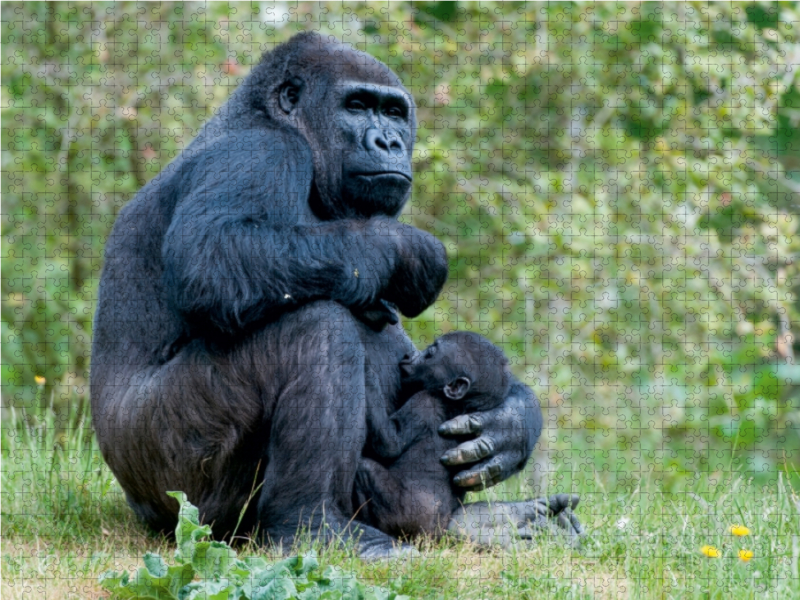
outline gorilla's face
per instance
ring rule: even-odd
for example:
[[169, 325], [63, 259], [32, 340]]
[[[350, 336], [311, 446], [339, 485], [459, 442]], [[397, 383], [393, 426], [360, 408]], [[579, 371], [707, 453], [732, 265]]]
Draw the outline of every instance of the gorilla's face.
[[341, 166], [342, 200], [364, 216], [379, 214], [394, 216], [399, 214], [410, 190], [412, 180], [411, 159], [412, 138], [409, 120], [411, 111], [410, 100], [404, 91], [395, 87], [353, 82], [347, 82], [336, 88], [336, 111], [331, 125], [336, 131], [334, 138], [339, 141], [342, 162]]
[[403, 87], [332, 78], [335, 82], [322, 86], [322, 90], [309, 91], [302, 80], [296, 79], [283, 88], [280, 98], [280, 105], [286, 113], [291, 113], [291, 122], [307, 139], [314, 155], [315, 183], [327, 213], [326, 218], [386, 216], [397, 217], [401, 211], [410, 192], [412, 180], [411, 160], [414, 131], [414, 101]]

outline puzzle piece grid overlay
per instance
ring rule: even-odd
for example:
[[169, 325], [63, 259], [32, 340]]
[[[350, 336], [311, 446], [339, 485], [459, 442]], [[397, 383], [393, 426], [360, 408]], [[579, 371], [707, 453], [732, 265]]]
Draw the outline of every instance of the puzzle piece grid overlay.
[[[599, 5], [458, 3], [370, 4], [283, 3], [95, 4], [67, 2], [61, 5], [8, 3], [2, 5], [3, 48], [3, 404], [3, 430], [15, 419], [33, 424], [52, 409], [56, 438], [74, 432], [87, 410], [92, 325], [105, 241], [122, 206], [184, 149], [264, 53], [301, 30], [317, 30], [372, 54], [396, 72], [418, 104], [413, 192], [401, 220], [435, 235], [447, 248], [451, 274], [438, 301], [420, 317], [403, 323], [419, 349], [448, 331], [467, 329], [484, 335], [506, 352], [514, 374], [539, 394], [546, 427], [520, 484], [528, 495], [568, 490], [578, 481], [598, 479], [609, 489], [632, 490], [643, 478], [660, 490], [692, 494], [691, 481], [725, 482], [738, 475], [765, 486], [796, 475], [800, 460], [800, 372], [795, 362], [798, 317], [798, 148], [800, 43], [795, 39], [800, 13], [789, 3]], [[516, 484], [495, 488], [493, 499], [519, 499]], [[739, 520], [734, 502], [716, 508], [721, 521]], [[627, 527], [625, 514], [608, 514], [602, 522]], [[85, 464], [101, 468], [97, 452]], [[3, 458], [13, 473], [14, 456]]]

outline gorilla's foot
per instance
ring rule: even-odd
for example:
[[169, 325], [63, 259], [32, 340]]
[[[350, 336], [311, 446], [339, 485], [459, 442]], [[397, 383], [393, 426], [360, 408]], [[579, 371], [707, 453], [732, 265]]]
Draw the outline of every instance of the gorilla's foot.
[[352, 544], [356, 549], [360, 558], [369, 561], [398, 559], [396, 558], [417, 556], [419, 553], [415, 547], [401, 542], [395, 538], [373, 527], [362, 523], [354, 522], [345, 523], [333, 521], [329, 518], [326, 523], [329, 532], [328, 539], [335, 539], [344, 544]]
[[585, 531], [572, 511], [578, 505], [579, 499], [578, 495], [558, 494], [550, 497], [518, 502], [480, 502], [462, 506], [453, 514], [448, 528], [448, 532], [482, 545], [497, 545], [508, 547], [518, 540], [530, 541], [547, 536], [561, 540], [575, 548], [579, 547]]
[[383, 543], [359, 544], [359, 557], [363, 560], [368, 561], [391, 560], [403, 558], [412, 558], [420, 555], [419, 551], [413, 546], [408, 544], [395, 541], [394, 543]]
[[346, 533], [355, 543], [360, 558], [367, 561], [384, 560], [390, 560], [405, 557], [415, 556], [419, 554], [415, 547], [404, 543], [373, 527], [360, 523], [349, 523], [346, 528]]

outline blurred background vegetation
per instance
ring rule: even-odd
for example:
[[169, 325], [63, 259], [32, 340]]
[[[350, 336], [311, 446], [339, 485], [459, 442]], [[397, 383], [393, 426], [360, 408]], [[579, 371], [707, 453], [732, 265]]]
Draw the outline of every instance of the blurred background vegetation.
[[[24, 3], [2, 3], [2, 403], [4, 417], [12, 407], [35, 419], [43, 397], [72, 411], [85, 405], [94, 307], [105, 242], [119, 208], [183, 149], [264, 52], [301, 30], [314, 29], [350, 43], [391, 65], [417, 99], [419, 120], [413, 199], [402, 218], [437, 235], [448, 246], [452, 275], [438, 303], [406, 327], [420, 345], [455, 327], [480, 331], [506, 348], [517, 374], [539, 393], [548, 419], [538, 466], [566, 465], [614, 485], [632, 484], [647, 472], [668, 488], [695, 474], [737, 468], [763, 482], [781, 472], [796, 476], [800, 461], [800, 366], [794, 364], [800, 320], [797, 215], [800, 181], [799, 11], [794, 3], [366, 3]], [[46, 393], [37, 393], [36, 376], [46, 377]]]

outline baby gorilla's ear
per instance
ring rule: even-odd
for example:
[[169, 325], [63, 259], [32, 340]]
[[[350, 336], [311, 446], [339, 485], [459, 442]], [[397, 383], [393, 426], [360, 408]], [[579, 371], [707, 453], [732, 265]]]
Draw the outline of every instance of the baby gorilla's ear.
[[469, 379], [465, 377], [459, 377], [449, 383], [444, 388], [444, 395], [450, 400], [461, 400], [467, 393], [471, 387], [471, 383]]

